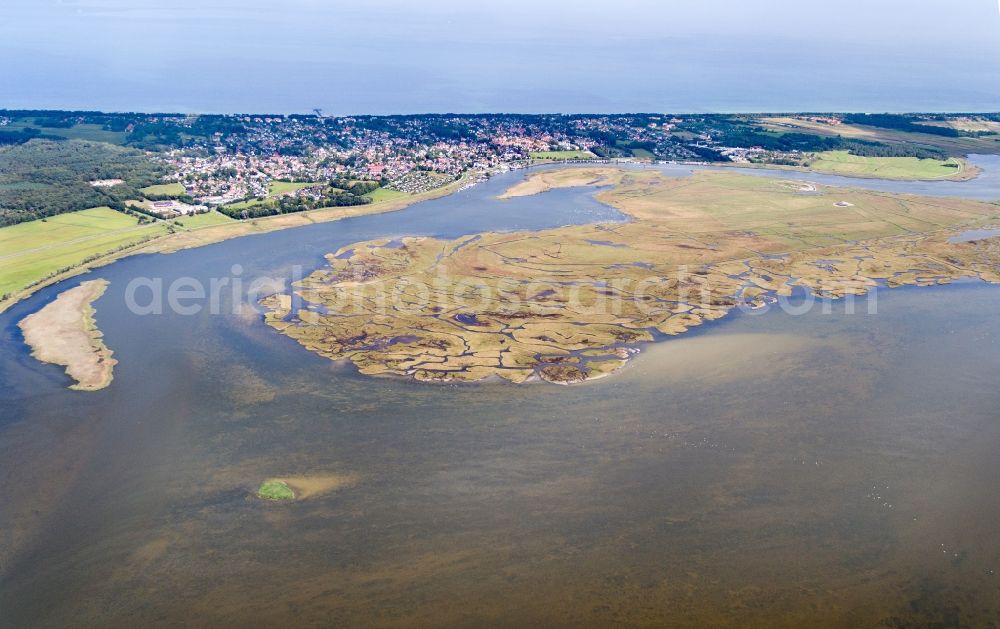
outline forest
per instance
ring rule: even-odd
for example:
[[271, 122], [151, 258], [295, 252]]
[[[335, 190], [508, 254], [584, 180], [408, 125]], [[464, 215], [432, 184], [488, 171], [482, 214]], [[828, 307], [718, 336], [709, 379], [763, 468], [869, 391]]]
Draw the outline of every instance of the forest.
[[[939, 159], [947, 159], [947, 155], [942, 151], [934, 148], [912, 143], [897, 143], [893, 144], [834, 136], [825, 136], [798, 132], [778, 133], [764, 129], [739, 119], [715, 119], [697, 129], [696, 132], [707, 132], [718, 145], [725, 147], [759, 147], [768, 151], [785, 152], [797, 151], [805, 153], [846, 150], [855, 155], [866, 157], [909, 157]], [[701, 157], [711, 160], [716, 151], [706, 150], [699, 151], [689, 145], [689, 149], [699, 153]], [[935, 128], [920, 126], [921, 131], [924, 128]]]
[[[92, 207], [107, 206], [117, 209], [124, 209], [124, 200], [142, 197], [138, 189], [157, 182], [167, 171], [165, 166], [152, 160], [142, 152], [99, 142], [35, 140], [26, 143], [0, 148], [0, 227]], [[122, 179], [124, 183], [108, 188], [90, 186], [89, 182], [103, 179]]]
[[977, 132], [969, 132], [947, 127], [934, 126], [920, 123], [924, 119], [911, 116], [894, 114], [848, 114], [844, 116], [844, 123], [863, 125], [911, 133], [919, 133], [937, 135], [948, 137], [974, 137], [981, 134]]

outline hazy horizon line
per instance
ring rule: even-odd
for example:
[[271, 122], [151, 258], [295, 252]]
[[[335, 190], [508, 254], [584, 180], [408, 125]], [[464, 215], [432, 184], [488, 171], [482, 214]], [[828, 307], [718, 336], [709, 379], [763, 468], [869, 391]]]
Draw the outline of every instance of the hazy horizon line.
[[86, 113], [112, 115], [191, 116], [268, 116], [333, 118], [369, 117], [455, 116], [614, 116], [647, 115], [697, 116], [730, 115], [821, 115], [844, 114], [935, 115], [1000, 115], [1000, 109], [994, 110], [917, 109], [861, 110], [832, 109], [826, 110], [752, 110], [734, 110], [644, 111], [589, 111], [569, 112], [547, 111], [417, 111], [401, 113], [325, 113], [317, 114], [315, 110], [305, 111], [268, 112], [262, 111], [200, 111], [134, 110], [35, 108], [5, 108], [0, 108], [0, 115], [30, 112], [42, 112], [75, 114]]

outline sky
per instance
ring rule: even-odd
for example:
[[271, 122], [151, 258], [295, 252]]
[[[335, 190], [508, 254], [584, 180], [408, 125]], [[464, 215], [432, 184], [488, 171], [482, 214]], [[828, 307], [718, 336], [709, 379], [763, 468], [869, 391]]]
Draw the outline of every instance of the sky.
[[455, 112], [523, 112], [944, 111], [1000, 111], [1000, 8], [997, 0], [839, 0], [835, 2], [807, 0], [620, 0], [597, 2], [558, 0], [345, 0], [3, 0], [0, 28], [0, 108], [46, 108], [139, 111], [292, 113], [320, 108], [327, 114]]

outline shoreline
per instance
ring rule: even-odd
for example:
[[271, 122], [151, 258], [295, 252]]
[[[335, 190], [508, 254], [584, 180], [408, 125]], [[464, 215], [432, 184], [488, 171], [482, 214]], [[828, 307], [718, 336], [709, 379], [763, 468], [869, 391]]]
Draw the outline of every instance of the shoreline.
[[764, 164], [727, 162], [713, 163], [709, 165], [725, 168], [737, 168], [804, 173], [825, 176], [843, 177], [847, 178], [907, 183], [928, 182], [964, 182], [973, 181], [983, 174], [983, 169], [968, 162], [967, 157], [955, 159], [962, 164], [962, 169], [957, 173], [944, 177], [931, 178], [883, 177], [860, 173], [842, 173], [819, 170], [802, 166], [791, 166], [775, 164]]
[[210, 245], [232, 239], [362, 216], [395, 212], [421, 202], [447, 196], [459, 190], [476, 175], [472, 170], [453, 182], [439, 188], [407, 197], [357, 206], [322, 208], [297, 213], [283, 214], [177, 232], [141, 242], [122, 250], [109, 253], [53, 276], [45, 278], [30, 286], [15, 291], [6, 299], [0, 301], [0, 314], [43, 289], [134, 255], [159, 253], [164, 254]]
[[[348, 218], [399, 211], [415, 204], [447, 196], [477, 184], [480, 171], [467, 171], [458, 179], [440, 188], [404, 198], [383, 201], [361, 206], [322, 208], [297, 213], [277, 215], [177, 232], [137, 243], [130, 247], [104, 255], [63, 272], [41, 280], [31, 286], [12, 292], [8, 298], [0, 301], [0, 314], [43, 289], [82, 274], [134, 255], [153, 253], [167, 254], [217, 243], [237, 238]], [[967, 182], [976, 179], [984, 172], [982, 168], [970, 163], [966, 157], [960, 159], [965, 166], [964, 173], [954, 177], [931, 179], [907, 179], [828, 173], [802, 167], [730, 163], [674, 162], [681, 166], [718, 166], [720, 170], [735, 169], [801, 173], [866, 180], [904, 183], [941, 182]], [[510, 172], [556, 169], [560, 167], [626, 168], [633, 166], [656, 168], [658, 162], [610, 162], [603, 159], [568, 163], [531, 163], [511, 168]]]
[[96, 391], [108, 387], [113, 380], [113, 370], [117, 362], [113, 357], [113, 352], [103, 343], [103, 333], [97, 328], [93, 303], [104, 294], [109, 284], [108, 280], [99, 279], [84, 282], [59, 294], [55, 300], [39, 311], [22, 319], [18, 324], [24, 336], [24, 342], [32, 349], [31, 356], [40, 362], [65, 367], [66, 374], [76, 382], [70, 389], [84, 391]]

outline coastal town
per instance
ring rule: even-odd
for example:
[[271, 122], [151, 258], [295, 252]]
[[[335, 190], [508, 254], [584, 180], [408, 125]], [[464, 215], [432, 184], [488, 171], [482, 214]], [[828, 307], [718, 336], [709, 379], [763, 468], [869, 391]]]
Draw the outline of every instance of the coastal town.
[[[245, 131], [237, 133], [217, 132], [160, 154], [174, 173], [168, 180], [183, 184], [186, 195], [205, 205], [219, 206], [272, 196], [271, 181], [309, 184], [343, 179], [378, 182], [382, 188], [410, 195], [438, 188], [468, 173], [496, 173], [529, 165], [534, 160], [563, 155], [562, 160], [653, 160], [653, 152], [603, 151], [600, 137], [612, 137], [620, 142], [652, 145], [671, 125], [660, 128], [656, 122], [634, 129], [634, 121], [607, 117], [583, 118], [568, 124], [547, 119], [531, 122], [515, 117], [394, 118], [390, 119], [357, 118], [247, 117], [238, 119]], [[312, 185], [281, 192], [289, 196], [314, 196], [319, 193]], [[159, 122], [184, 125], [184, 118]], [[697, 158], [694, 153], [674, 157]]]
[[[468, 187], [495, 174], [543, 163], [686, 163], [796, 168], [852, 174], [843, 168], [865, 169], [869, 160], [903, 157], [942, 167], [926, 176], [952, 178], [972, 176], [954, 156], [972, 152], [989, 153], [1000, 122], [998, 115], [933, 115], [787, 114], [783, 115], [557, 114], [443, 114], [372, 116], [325, 116], [320, 109], [309, 115], [192, 115], [0, 110], [0, 143], [19, 149], [8, 153], [25, 175], [8, 177], [7, 224], [99, 205], [165, 219], [213, 211], [241, 220], [328, 207], [359, 205], [429, 192], [460, 181], [457, 188]], [[44, 166], [52, 151], [88, 153], [79, 173], [65, 172], [56, 183]]]
[[[185, 194], [201, 205], [219, 206], [275, 196], [273, 181], [313, 184], [282, 189], [279, 195], [320, 198], [320, 185], [336, 180], [377, 182], [380, 188], [410, 195], [441, 187], [469, 173], [487, 175], [548, 161], [727, 163], [803, 167], [816, 152], [845, 149], [856, 155], [895, 156], [944, 159], [947, 152], [933, 146], [854, 139], [842, 135], [844, 118], [830, 115], [803, 115], [786, 120], [756, 116], [678, 116], [653, 114], [589, 115], [441, 115], [325, 117], [319, 111], [316, 115], [264, 116], [160, 117], [126, 127], [140, 145], [147, 142], [174, 172], [167, 180], [184, 184]], [[908, 125], [930, 134], [962, 136], [959, 122], [931, 119], [880, 119], [870, 121], [885, 128]], [[167, 138], [180, 138], [171, 146], [156, 145], [156, 132]], [[139, 136], [146, 127], [157, 130], [146, 139]]]

